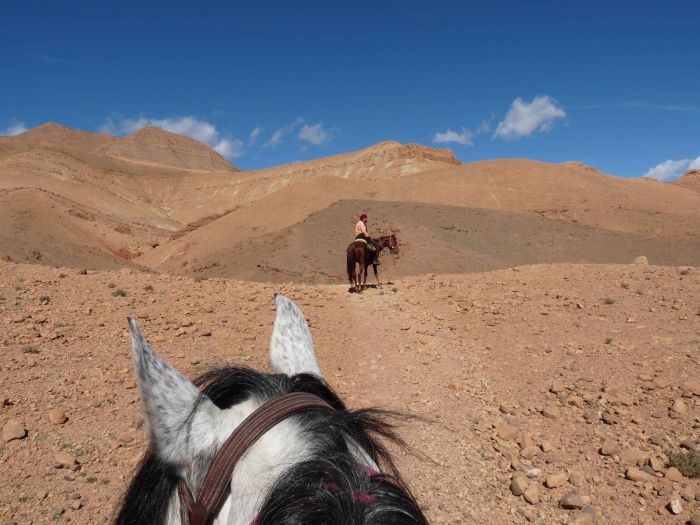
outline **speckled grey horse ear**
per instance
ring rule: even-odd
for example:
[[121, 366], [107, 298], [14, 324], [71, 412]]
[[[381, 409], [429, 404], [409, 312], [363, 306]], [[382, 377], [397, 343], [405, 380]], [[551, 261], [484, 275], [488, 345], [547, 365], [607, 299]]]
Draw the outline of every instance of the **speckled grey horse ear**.
[[172, 366], [154, 352], [142, 335], [135, 320], [129, 316], [128, 320], [132, 343], [132, 351], [137, 379], [143, 402], [147, 433], [160, 459], [180, 468], [184, 468], [191, 463], [195, 456], [212, 445], [216, 429], [217, 416], [220, 411], [209, 398], [200, 395], [199, 389]]
[[308, 373], [321, 376], [313, 346], [312, 336], [303, 313], [295, 303], [283, 295], [275, 294], [276, 314], [270, 346], [270, 359], [273, 370], [277, 373], [281, 373], [291, 376], [295, 374]]

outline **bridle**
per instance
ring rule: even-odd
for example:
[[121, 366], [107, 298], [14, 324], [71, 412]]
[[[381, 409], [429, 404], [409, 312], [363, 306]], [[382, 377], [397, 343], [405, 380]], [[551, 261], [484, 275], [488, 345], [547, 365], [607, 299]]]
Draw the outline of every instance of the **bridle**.
[[335, 410], [332, 406], [314, 394], [298, 392], [283, 395], [265, 403], [250, 414], [231, 434], [215, 457], [206, 475], [196, 501], [183, 479], [178, 482], [178, 489], [182, 510], [182, 522], [191, 525], [206, 525], [219, 507], [236, 465], [245, 452], [268, 430], [291, 415], [310, 409]]

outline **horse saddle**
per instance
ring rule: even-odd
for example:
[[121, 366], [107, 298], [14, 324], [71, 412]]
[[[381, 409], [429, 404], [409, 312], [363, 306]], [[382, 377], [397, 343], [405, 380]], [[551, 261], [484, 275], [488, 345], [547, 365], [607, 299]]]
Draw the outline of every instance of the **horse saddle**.
[[364, 239], [360, 238], [354, 240], [354, 242], [359, 242], [363, 243], [367, 245], [369, 251], [373, 252], [376, 251], [376, 246], [372, 243], [368, 242]]

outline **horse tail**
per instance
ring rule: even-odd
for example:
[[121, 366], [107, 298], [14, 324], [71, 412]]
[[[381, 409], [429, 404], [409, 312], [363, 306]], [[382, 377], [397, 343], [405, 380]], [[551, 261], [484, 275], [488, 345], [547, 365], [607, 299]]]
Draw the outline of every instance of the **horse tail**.
[[348, 278], [351, 286], [354, 286], [355, 260], [355, 255], [354, 250], [352, 245], [350, 245], [347, 250], [347, 268]]

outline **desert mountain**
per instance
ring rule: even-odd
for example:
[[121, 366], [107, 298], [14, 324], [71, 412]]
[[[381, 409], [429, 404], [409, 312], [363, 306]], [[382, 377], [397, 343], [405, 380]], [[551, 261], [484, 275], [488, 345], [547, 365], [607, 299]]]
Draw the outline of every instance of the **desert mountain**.
[[687, 171], [683, 176], [672, 182], [678, 185], [695, 191], [700, 193], [700, 169], [695, 169]]
[[345, 247], [352, 237], [353, 223], [362, 211], [370, 212], [370, 232], [396, 231], [402, 248], [401, 256], [384, 268], [397, 276], [430, 272], [470, 272], [533, 263], [562, 262], [625, 262], [644, 254], [653, 263], [678, 265], [700, 263], [700, 194], [683, 184], [667, 184], [645, 179], [620, 179], [575, 161], [556, 165], [522, 159], [503, 159], [462, 164], [450, 150], [388, 141], [355, 152], [243, 173], [201, 143], [150, 126], [122, 139], [49, 124], [15, 137], [0, 138], [0, 199], [3, 204], [0, 232], [0, 254], [15, 260], [68, 266], [110, 268], [116, 265], [137, 265], [161, 272], [271, 280], [343, 281]]
[[147, 126], [133, 134], [117, 140], [108, 142], [99, 149], [100, 153], [110, 157], [161, 165], [169, 165], [191, 170], [226, 171], [238, 171], [235, 167], [220, 155], [203, 144], [195, 140], [151, 126]]

